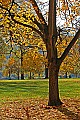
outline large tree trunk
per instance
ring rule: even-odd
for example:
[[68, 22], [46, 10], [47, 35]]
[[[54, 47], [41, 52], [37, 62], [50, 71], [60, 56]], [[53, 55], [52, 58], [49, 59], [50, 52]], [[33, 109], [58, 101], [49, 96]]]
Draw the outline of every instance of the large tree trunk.
[[58, 83], [58, 72], [59, 70], [57, 64], [53, 63], [55, 62], [53, 61], [49, 63], [49, 100], [48, 105], [53, 106], [58, 106], [62, 104], [62, 103], [59, 98], [59, 94]]
[[48, 57], [49, 76], [49, 101], [48, 105], [53, 106], [58, 106], [62, 104], [62, 103], [59, 98], [58, 82], [58, 76], [59, 68], [57, 56], [57, 50], [56, 46], [57, 36], [56, 19], [56, 0], [50, 0], [49, 3], [49, 8], [48, 23], [48, 29], [49, 33], [48, 37], [45, 37], [49, 39], [47, 45], [46, 45]]

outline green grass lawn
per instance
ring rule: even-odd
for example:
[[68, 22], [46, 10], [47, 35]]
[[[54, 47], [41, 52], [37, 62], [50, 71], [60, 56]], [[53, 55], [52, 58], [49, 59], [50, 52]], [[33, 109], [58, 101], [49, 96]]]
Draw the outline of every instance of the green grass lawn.
[[[0, 101], [5, 101], [18, 100], [32, 98], [48, 98], [48, 80], [42, 79], [44, 80], [0, 80]], [[59, 83], [60, 97], [63, 98], [80, 98], [80, 79], [59, 79]]]

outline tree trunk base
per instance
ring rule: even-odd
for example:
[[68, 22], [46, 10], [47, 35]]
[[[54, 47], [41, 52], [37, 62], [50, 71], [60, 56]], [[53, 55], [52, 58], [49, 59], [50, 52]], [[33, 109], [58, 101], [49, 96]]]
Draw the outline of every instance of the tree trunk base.
[[63, 104], [60, 100], [61, 99], [57, 100], [51, 101], [48, 102], [48, 106], [59, 106]]

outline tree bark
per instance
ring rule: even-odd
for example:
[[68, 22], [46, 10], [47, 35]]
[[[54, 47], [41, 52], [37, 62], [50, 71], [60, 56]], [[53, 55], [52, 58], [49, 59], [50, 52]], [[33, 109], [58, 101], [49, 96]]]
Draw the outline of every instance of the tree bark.
[[9, 81], [11, 78], [11, 69], [9, 69]]
[[45, 79], [48, 79], [48, 68], [45, 68]]
[[24, 75], [25, 74], [21, 73], [21, 80], [24, 80]]
[[69, 77], [67, 75], [67, 71], [65, 74], [65, 78]]
[[58, 106], [62, 104], [62, 103], [59, 98], [59, 94], [58, 83], [58, 74], [59, 70], [57, 64], [53, 63], [55, 62], [53, 61], [49, 63], [49, 100], [48, 105], [53, 106]]
[[49, 3], [49, 12], [48, 19], [49, 17], [48, 22], [48, 29], [49, 33], [48, 38], [49, 39], [46, 46], [47, 50], [48, 61], [49, 73], [49, 100], [48, 105], [53, 106], [58, 106], [62, 104], [62, 103], [59, 98], [59, 94], [58, 83], [58, 78], [59, 66], [57, 62], [57, 50], [56, 46], [57, 36], [56, 19], [56, 0], [52, 1], [54, 0], [50, 0]]
[[23, 63], [23, 52], [21, 47], [21, 80], [24, 80], [24, 76]]
[[18, 81], [19, 79], [19, 74], [20, 70], [19, 72], [19, 66], [18, 67], [17, 75], [18, 77]]
[[29, 79], [31, 79], [32, 78], [31, 71], [30, 74]]

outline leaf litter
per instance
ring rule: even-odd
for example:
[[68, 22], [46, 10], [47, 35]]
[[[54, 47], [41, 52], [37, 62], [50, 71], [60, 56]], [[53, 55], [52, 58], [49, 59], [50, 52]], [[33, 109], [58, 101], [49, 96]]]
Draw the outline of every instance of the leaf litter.
[[62, 105], [58, 107], [54, 106], [47, 106], [48, 100], [46, 99], [25, 99], [27, 100], [12, 101], [10, 102], [8, 101], [1, 104], [0, 102], [0, 120], [80, 120], [80, 100], [78, 99], [64, 99], [62, 100], [63, 104]]

